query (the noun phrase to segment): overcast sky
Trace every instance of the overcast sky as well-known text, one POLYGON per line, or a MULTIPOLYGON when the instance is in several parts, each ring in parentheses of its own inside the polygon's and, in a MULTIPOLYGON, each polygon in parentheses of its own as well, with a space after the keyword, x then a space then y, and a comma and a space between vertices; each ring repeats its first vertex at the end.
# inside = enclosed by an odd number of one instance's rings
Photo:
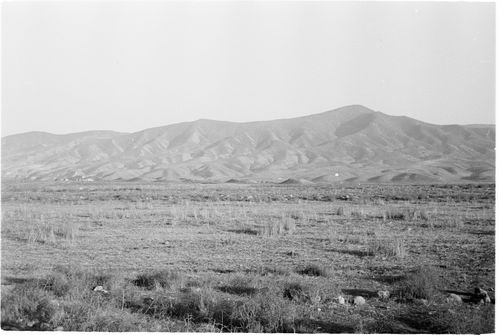
POLYGON ((96 129, 108 129, 129 132, 162 125, 205 118, 240 122, 294 117, 323 112, 346 105, 357 104, 392 115, 404 115, 431 123, 446 124, 495 123, 495 73, 495 9, 491 3, 340 2, 145 2, 2 2, 2 136, 34 130, 65 133, 96 129))

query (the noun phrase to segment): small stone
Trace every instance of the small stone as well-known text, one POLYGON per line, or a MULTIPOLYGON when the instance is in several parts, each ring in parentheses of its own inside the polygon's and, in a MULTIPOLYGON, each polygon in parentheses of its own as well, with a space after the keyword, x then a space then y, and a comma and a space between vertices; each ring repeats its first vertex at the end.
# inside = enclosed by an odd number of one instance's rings
POLYGON ((456 294, 452 294, 454 293, 450 294, 447 300, 450 303, 462 303, 462 298, 456 294))
POLYGON ((338 303, 344 305, 345 303, 345 299, 341 296, 339 296, 338 299, 338 303))
POLYGON ((428 300, 424 299, 418 299, 415 301, 421 304, 426 305, 428 304, 428 300))
POLYGON ((59 327, 55 328, 55 331, 64 331, 64 328, 61 326, 57 326, 59 327))
POLYGON ((109 292, 102 287, 104 286, 96 286, 93 290, 93 291, 98 292, 105 293, 103 294, 108 294, 109 292))
POLYGON ((378 297, 383 300, 385 300, 389 298, 390 296, 390 292, 388 291, 378 291, 378 297))
POLYGON ((354 299, 353 303, 358 306, 360 305, 364 305, 366 302, 364 298, 360 296, 356 296, 354 299))

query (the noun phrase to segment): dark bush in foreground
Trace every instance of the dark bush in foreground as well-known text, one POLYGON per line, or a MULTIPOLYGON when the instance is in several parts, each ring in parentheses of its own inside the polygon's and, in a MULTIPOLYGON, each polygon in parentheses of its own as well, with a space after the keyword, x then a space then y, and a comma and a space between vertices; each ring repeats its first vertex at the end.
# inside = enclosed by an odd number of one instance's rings
POLYGON ((299 283, 297 282, 292 282, 290 283, 286 283, 283 290, 283 297, 289 299, 289 300, 302 301, 306 299, 304 298, 307 298, 304 287, 299 283))
POLYGON ((150 273, 146 273, 140 274, 134 281, 133 279, 133 284, 139 287, 142 287, 150 290, 159 287, 164 288, 168 288, 171 286, 171 282, 178 279, 178 274, 174 272, 167 270, 161 270, 150 273))
POLYGON ((327 271, 319 266, 314 264, 309 264, 311 265, 308 265, 303 268, 297 270, 297 273, 304 275, 311 276, 320 276, 327 277, 328 275, 327 271))
POLYGON ((404 280, 399 290, 399 294, 402 299, 412 300, 413 299, 425 299, 430 300, 434 297, 437 292, 439 281, 439 277, 436 270, 432 267, 428 266, 419 267, 404 280))

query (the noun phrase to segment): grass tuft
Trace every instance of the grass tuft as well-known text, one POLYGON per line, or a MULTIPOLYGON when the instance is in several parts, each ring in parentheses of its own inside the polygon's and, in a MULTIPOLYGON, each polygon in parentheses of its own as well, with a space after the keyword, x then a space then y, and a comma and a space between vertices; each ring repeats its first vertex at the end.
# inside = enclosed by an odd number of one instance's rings
POLYGON ((435 268, 428 266, 420 266, 414 271, 403 281, 401 286, 399 290, 399 296, 403 299, 407 300, 420 299, 432 300, 435 296, 437 292, 437 288, 439 283, 439 276, 435 268))
POLYGON ((172 282, 179 278, 178 274, 169 270, 160 270, 150 273, 143 273, 138 275, 136 279, 132 281, 134 285, 145 288, 151 290, 157 288, 170 288, 172 282))
POLYGON ((303 302, 308 300, 308 296, 305 289, 303 285, 298 282, 288 282, 290 283, 286 283, 283 289, 283 297, 289 300, 295 301, 298 302, 303 302))
POLYGON ((329 276, 328 275, 327 271, 323 268, 315 264, 309 264, 304 267, 297 270, 297 274, 298 273, 302 275, 313 276, 319 277, 320 276, 325 277, 329 276))
POLYGON ((371 242, 368 248, 367 254, 372 256, 377 255, 381 255, 386 257, 390 257, 405 258, 407 253, 404 240, 400 238, 396 238, 391 240, 383 239, 377 239, 371 242))

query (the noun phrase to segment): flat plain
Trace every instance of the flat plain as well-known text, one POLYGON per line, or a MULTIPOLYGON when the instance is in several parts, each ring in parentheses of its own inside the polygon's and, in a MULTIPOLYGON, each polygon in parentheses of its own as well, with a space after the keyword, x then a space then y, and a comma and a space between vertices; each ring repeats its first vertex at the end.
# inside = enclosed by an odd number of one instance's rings
POLYGON ((431 185, 319 184, 314 185, 138 183, 128 182, 8 183, 2 183, 1 265, 2 271, 2 328, 26 330, 133 331, 161 331, 218 332, 222 331, 336 333, 482 333, 494 331, 495 258, 495 184, 435 184, 431 185), (487 292, 491 304, 478 291, 487 292))

